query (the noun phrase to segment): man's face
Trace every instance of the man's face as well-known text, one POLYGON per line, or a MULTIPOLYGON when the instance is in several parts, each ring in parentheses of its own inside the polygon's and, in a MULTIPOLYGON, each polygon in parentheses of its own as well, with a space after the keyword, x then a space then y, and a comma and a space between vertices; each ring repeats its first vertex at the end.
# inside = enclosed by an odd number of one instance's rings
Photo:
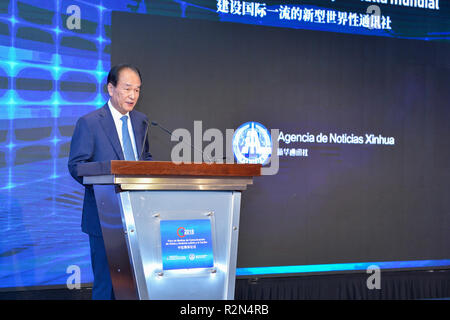
POLYGON ((125 114, 128 112, 132 111, 138 100, 140 92, 141 81, 139 75, 134 71, 130 69, 126 68, 120 71, 118 78, 117 85, 113 87, 112 83, 108 83, 108 90, 113 107, 117 109, 121 114, 125 114))

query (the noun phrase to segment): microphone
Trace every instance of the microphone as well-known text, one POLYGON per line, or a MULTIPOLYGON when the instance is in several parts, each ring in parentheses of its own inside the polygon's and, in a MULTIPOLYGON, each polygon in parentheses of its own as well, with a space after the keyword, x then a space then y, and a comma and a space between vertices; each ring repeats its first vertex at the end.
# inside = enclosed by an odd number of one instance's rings
MULTIPOLYGON (((209 162, 212 163, 215 161, 212 159, 201 150, 197 148, 193 145, 188 143, 183 140, 181 142, 185 143, 185 144, 190 146, 190 147, 196 151, 201 153, 204 157, 208 158, 209 162)), ((163 131, 171 136, 172 136, 173 133, 171 131, 160 125, 156 122, 155 121, 151 121, 151 125, 158 127, 163 130, 163 131)))
POLYGON ((148 134, 148 130, 149 126, 148 121, 144 119, 145 125, 146 123, 146 128, 144 137, 143 141, 142 146, 138 160, 139 161, 141 161, 145 145, 146 142, 148 137, 147 136, 148 134))

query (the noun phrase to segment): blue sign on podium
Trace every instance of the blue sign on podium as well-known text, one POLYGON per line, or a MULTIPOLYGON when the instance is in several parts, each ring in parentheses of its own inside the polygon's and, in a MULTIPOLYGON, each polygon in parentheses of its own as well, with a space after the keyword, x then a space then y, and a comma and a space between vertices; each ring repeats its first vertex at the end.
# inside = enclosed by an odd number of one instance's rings
POLYGON ((163 270, 202 268, 209 268, 214 266, 214 258, 211 227, 211 219, 195 219, 193 220, 161 220, 160 225, 162 260, 163 270))

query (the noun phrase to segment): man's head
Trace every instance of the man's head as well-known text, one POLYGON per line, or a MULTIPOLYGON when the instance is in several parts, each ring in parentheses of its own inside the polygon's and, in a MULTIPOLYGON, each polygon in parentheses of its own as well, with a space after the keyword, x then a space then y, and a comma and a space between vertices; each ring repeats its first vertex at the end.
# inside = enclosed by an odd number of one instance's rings
POLYGON ((140 92, 140 89, 142 82, 141 76, 139 70, 134 66, 126 64, 113 66, 108 75, 107 82, 108 91, 112 105, 122 114, 132 111, 138 100, 140 92))

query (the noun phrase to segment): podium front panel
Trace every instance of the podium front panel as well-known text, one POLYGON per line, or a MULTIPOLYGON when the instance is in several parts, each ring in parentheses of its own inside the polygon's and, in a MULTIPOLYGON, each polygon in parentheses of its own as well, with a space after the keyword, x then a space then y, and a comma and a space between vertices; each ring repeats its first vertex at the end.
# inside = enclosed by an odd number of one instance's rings
POLYGON ((116 202, 117 213, 114 223, 102 224, 105 245, 110 244, 110 252, 107 252, 116 298, 133 298, 129 291, 135 290, 135 299, 208 299, 234 299, 234 294, 241 191, 184 191, 180 190, 160 191, 147 190, 139 191, 121 191, 107 194, 105 187, 97 200, 102 221, 111 220, 112 204, 108 210, 102 210, 101 203, 105 204, 105 197, 109 197, 109 202, 116 202), (124 286, 123 281, 133 282, 124 286))

